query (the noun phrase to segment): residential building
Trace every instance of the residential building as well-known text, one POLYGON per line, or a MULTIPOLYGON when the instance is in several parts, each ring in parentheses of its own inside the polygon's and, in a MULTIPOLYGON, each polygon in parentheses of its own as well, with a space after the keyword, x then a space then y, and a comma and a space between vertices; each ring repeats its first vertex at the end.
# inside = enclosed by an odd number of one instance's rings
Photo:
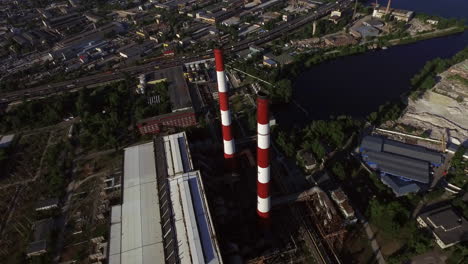
POLYGON ((190 151, 185 133, 180 133, 157 138, 151 142, 126 148, 124 153, 123 204, 111 207, 110 245, 109 250, 109 264, 141 264, 154 263, 158 264, 173 263, 206 263, 213 264, 222 263, 222 260, 205 193, 200 171, 194 171, 190 151))
POLYGON ((432 232, 435 238, 437 244, 443 249, 450 247, 461 242, 468 241, 468 221, 456 211, 451 205, 432 209, 423 213, 417 217, 418 224, 422 227, 429 228, 432 232))

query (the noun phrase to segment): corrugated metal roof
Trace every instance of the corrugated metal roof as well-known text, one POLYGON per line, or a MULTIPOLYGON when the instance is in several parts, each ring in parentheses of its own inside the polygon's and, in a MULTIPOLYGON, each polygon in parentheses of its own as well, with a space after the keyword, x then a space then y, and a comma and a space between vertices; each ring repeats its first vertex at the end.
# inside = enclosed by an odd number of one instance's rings
POLYGON ((159 213, 159 202, 157 198, 156 177, 156 172, 153 142, 128 148, 125 150, 124 169, 124 189, 122 211, 121 258, 122 264, 133 263, 151 263, 146 261, 152 260, 152 263, 164 263, 163 247, 159 213))
POLYGON ((403 184, 395 177, 390 176, 386 175, 382 175, 381 178, 383 183, 392 189, 395 194, 397 197, 405 195, 411 193, 415 193, 419 191, 420 187, 416 184, 413 182, 406 182, 406 184, 403 184))
POLYGON ((212 225, 207 203, 202 184, 201 184, 199 171, 194 171, 169 179, 169 183, 170 187, 177 238, 179 246, 178 252, 181 263, 211 263, 209 264, 221 263, 221 258, 214 230, 212 225))
POLYGON ((123 203, 121 207, 121 223, 119 223, 118 207, 113 207, 112 218, 109 259, 111 264, 182 263, 222 263, 219 249, 211 220, 205 195, 199 171, 192 171, 193 167, 185 133, 180 133, 159 138, 154 142, 143 144, 125 149, 123 189, 123 203), (120 234, 120 240, 115 241, 115 234, 120 234))
POLYGON ((361 149, 365 150, 378 152, 382 151, 383 139, 384 138, 373 136, 365 136, 362 140, 361 145, 361 149))
POLYGON ((429 183, 429 165, 427 162, 410 158, 383 152, 377 152, 369 151, 364 153, 365 157, 364 158, 366 162, 376 163, 379 169, 384 172, 396 176, 400 176, 405 178, 423 183, 429 183))
POLYGON ((443 163, 442 159, 442 155, 436 152, 428 150, 422 147, 413 145, 405 144, 400 142, 389 140, 385 140, 383 147, 383 151, 391 153, 409 157, 429 162, 433 164, 441 164, 443 163))
POLYGON ((163 137, 165 148, 166 157, 168 170, 168 176, 171 177, 193 170, 193 165, 191 159, 190 152, 188 148, 188 144, 186 138, 185 131, 180 133, 174 134, 167 136, 163 137))

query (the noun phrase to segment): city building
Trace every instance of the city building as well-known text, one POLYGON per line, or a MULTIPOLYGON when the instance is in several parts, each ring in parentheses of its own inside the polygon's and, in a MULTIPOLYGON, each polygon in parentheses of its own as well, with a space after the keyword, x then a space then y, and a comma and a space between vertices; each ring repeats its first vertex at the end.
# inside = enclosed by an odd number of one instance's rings
POLYGON ((363 25, 367 26, 372 27, 380 28, 384 26, 384 23, 382 21, 375 19, 371 19, 369 20, 363 21, 363 25))
POLYGON ((413 17, 415 12, 411 11, 398 9, 394 9, 390 8, 387 15, 387 8, 383 6, 379 6, 374 9, 372 16, 376 18, 380 18, 381 19, 388 15, 396 20, 400 21, 409 22, 413 17))
POLYGON ((345 219, 349 221, 349 223, 355 223, 357 222, 357 218, 355 216, 355 212, 351 205, 350 206, 349 200, 347 196, 341 188, 339 188, 331 192, 331 197, 334 202, 338 205, 338 207, 345 218, 345 219))
POLYGON ((365 39, 369 37, 377 37, 380 33, 380 32, 377 28, 370 26, 361 26, 359 27, 358 27, 350 29, 350 34, 357 38, 361 38, 365 39))
POLYGON ((176 128, 183 128, 193 126, 197 124, 196 115, 193 109, 187 109, 189 110, 184 110, 156 116, 141 120, 137 121, 137 127, 142 135, 149 134, 153 134, 161 132, 161 130, 165 129, 176 128))
POLYGON ((432 232, 435 238, 437 244, 443 249, 450 247, 458 243, 468 241, 468 222, 465 218, 455 211, 453 207, 449 206, 446 206, 434 209, 433 209, 423 213, 417 217, 417 221, 420 226, 425 228, 429 228, 432 232))
POLYGON ((1 136, 0 134, 0 148, 8 148, 13 142, 15 138, 15 135, 13 134, 9 134, 11 135, 7 135, 1 136))
MULTIPOLYGON (((271 53, 268 53, 263 55, 264 63, 266 66, 265 61, 271 60, 269 61, 271 61, 281 65, 287 65, 292 63, 293 61, 294 63, 294 58, 290 55, 288 53, 284 53, 280 55, 277 56, 271 53)), ((270 66, 269 64, 268 66, 270 66)))
POLYGON ((117 22, 113 22, 104 25, 96 29, 87 31, 83 33, 67 38, 56 44, 54 48, 53 47, 54 53, 59 52, 63 50, 72 49, 84 46, 93 41, 99 41, 104 39, 105 35, 113 32, 118 33, 123 32, 125 29, 123 25, 117 22))
POLYGON ((126 148, 124 156, 123 197, 123 204, 111 207, 110 241, 109 250, 109 264, 190 263, 206 263, 213 264, 222 263, 222 260, 205 193, 200 171, 194 171, 189 148, 185 133, 180 133, 157 138, 152 142, 126 148))
POLYGON ((140 44, 134 43, 134 42, 127 45, 118 49, 119 55, 122 57, 127 59, 132 58, 139 58, 140 56, 149 52, 155 47, 155 43, 150 40, 148 40, 140 44))
POLYGON ((137 123, 137 127, 141 134, 152 134, 161 132, 164 129, 182 128, 192 126, 197 124, 195 111, 192 102, 190 92, 185 79, 182 66, 178 66, 171 68, 160 70, 139 77, 145 79, 145 94, 150 90, 152 85, 163 82, 167 82, 172 112, 139 120, 137 123))
POLYGON ((331 21, 335 24, 339 24, 338 23, 342 16, 342 11, 338 10, 335 10, 331 12, 329 19, 331 21))
POLYGON ((271 59, 264 59, 263 61, 263 65, 270 67, 277 67, 278 63, 275 61, 271 59))
POLYGON ((397 196, 401 196, 410 193, 419 191, 423 187, 427 186, 430 181, 430 172, 431 166, 440 166, 443 162, 443 155, 439 153, 417 146, 406 144, 376 136, 365 136, 362 141, 360 148, 361 156, 364 162, 371 168, 379 172, 382 182, 392 189, 397 196))
POLYGON ((170 68, 164 69, 152 72, 146 75, 147 84, 150 85, 162 81, 166 81, 168 84, 168 90, 172 107, 172 111, 178 111, 192 108, 192 101, 190 95, 189 89, 185 80, 182 66, 177 66, 170 68))
POLYGON ((358 43, 358 41, 350 35, 345 33, 339 33, 335 34, 326 36, 323 38, 326 44, 330 46, 334 46, 337 47, 341 46, 354 45, 358 43))

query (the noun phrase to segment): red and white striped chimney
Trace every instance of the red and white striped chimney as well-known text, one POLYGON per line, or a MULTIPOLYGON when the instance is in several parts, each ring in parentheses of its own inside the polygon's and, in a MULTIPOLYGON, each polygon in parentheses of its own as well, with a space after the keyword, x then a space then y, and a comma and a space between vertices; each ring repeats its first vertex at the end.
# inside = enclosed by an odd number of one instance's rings
POLYGON ((231 126, 231 116, 229 108, 228 97, 228 89, 226 83, 226 77, 224 71, 223 53, 221 49, 214 49, 215 60, 217 76, 218 91, 220 110, 221 113, 222 131, 224 147, 224 155, 225 159, 230 159, 234 158, 235 150, 235 145, 232 133, 231 126))
POLYGON ((269 110, 269 102, 268 97, 264 92, 259 92, 257 96, 257 165, 258 169, 257 184, 257 213, 260 218, 268 219, 271 205, 270 198, 270 161, 269 157, 270 139, 269 110))

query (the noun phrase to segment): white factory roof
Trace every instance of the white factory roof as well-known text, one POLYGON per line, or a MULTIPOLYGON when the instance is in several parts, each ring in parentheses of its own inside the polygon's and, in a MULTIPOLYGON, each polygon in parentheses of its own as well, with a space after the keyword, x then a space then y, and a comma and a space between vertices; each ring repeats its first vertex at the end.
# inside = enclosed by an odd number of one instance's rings
POLYGON ((185 133, 177 133, 179 134, 174 134, 163 137, 165 154, 166 155, 168 176, 172 177, 179 174, 193 170, 193 166, 192 161, 188 147, 188 143, 186 138, 185 133))
POLYGON ((109 264, 120 264, 121 244, 121 215, 122 213, 120 204, 115 206, 111 207, 111 220, 109 251, 109 264))
POLYGON ((222 263, 217 242, 213 237, 216 237, 213 228, 204 190, 199 171, 194 171, 180 175, 169 180, 169 186, 174 217, 176 235, 179 246, 178 252, 181 263, 210 263, 208 264, 222 263))
POLYGON ((152 142, 125 149, 124 164, 124 180, 122 212, 121 261, 122 264, 140 263, 145 264, 153 264, 164 263, 164 259, 161 229, 159 226, 159 202, 157 196, 155 161, 153 142, 152 142))
POLYGON ((211 220, 199 170, 194 172, 185 132, 159 138, 154 142, 142 144, 125 149, 124 160, 123 193, 123 202, 121 209, 117 206, 112 207, 111 221, 109 264, 128 264, 203 263, 222 263, 216 238, 211 220))

